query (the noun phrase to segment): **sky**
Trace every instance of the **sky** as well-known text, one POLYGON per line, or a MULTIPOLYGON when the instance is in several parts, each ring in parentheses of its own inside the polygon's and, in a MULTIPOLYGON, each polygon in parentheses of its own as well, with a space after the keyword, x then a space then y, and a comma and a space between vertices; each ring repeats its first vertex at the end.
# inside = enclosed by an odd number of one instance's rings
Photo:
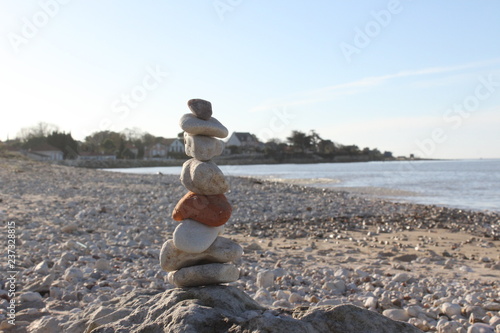
POLYGON ((323 138, 342 144, 373 148, 405 156, 412 154, 424 158, 500 158, 500 1, 426 0, 357 0, 277 1, 259 0, 145 0, 141 1, 123 0, 93 1, 73 0, 0 0, 0 140, 14 139, 21 129, 43 122, 56 125, 79 141, 95 131, 134 129, 165 137, 176 137, 181 130, 177 121, 188 111, 187 100, 200 97, 212 103, 214 116, 232 132, 251 132, 264 142, 274 138, 285 140, 295 129, 309 134, 312 129, 323 138))

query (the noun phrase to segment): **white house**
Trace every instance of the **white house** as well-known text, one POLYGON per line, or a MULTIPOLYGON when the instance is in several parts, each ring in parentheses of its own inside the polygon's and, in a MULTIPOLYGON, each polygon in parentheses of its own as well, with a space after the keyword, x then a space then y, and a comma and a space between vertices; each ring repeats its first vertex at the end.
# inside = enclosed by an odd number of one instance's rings
POLYGON ((28 157, 37 160, 51 160, 55 161, 64 159, 64 155, 62 151, 55 147, 51 145, 46 143, 41 144, 36 146, 28 150, 22 152, 28 157))
POLYGON ((181 153, 185 152, 185 148, 184 143, 182 140, 178 139, 167 139, 168 143, 168 152, 172 152, 181 153))
POLYGON ((246 132, 233 132, 229 138, 226 142, 226 147, 234 146, 239 147, 240 147, 244 150, 253 150, 260 147, 262 145, 261 144, 256 137, 256 136, 250 133, 246 132))
POLYGON ((144 157, 145 159, 156 158, 168 158, 170 153, 183 153, 185 150, 183 141, 177 138, 172 138, 170 139, 164 139, 157 143, 145 149, 144 157))

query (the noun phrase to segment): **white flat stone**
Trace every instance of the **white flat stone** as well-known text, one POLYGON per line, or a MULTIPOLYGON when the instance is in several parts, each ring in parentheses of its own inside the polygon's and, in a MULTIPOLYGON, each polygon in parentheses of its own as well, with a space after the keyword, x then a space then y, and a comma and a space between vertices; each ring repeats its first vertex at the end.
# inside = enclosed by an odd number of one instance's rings
POLYGON ((206 251, 214 242, 219 234, 223 231, 223 226, 217 227, 211 227, 196 221, 189 219, 185 219, 178 225, 173 234, 173 242, 176 248, 187 253, 200 253, 206 251))
POLYGON ((208 249, 201 253, 189 253, 182 251, 175 247, 173 240, 169 240, 163 244, 160 254, 160 264, 163 270, 168 272, 178 270, 182 268, 196 265, 212 263, 225 263, 237 261, 242 256, 243 250, 241 246, 227 238, 221 237, 217 237, 216 239, 208 249))
POLYGON ((184 163, 181 173, 180 179, 183 185, 189 190, 197 194, 208 195, 222 194, 229 190, 229 186, 221 170, 217 166, 216 164, 210 161, 206 162, 203 162, 193 158, 184 163))
POLYGON ((225 144, 220 140, 208 136, 202 135, 192 135, 186 132, 184 133, 185 151, 186 155, 187 155, 201 161, 207 161, 212 159, 213 157, 221 155, 224 149, 225 144))
POLYGON ((212 117, 211 116, 209 120, 205 120, 198 118, 193 114, 189 113, 182 116, 180 120, 180 126, 184 131, 194 135, 203 135, 216 137, 220 138, 224 138, 228 136, 228 131, 226 127, 219 122, 216 118, 212 117))
POLYGON ((225 283, 233 282, 239 279, 239 270, 235 265, 231 264, 212 263, 210 264, 200 265, 182 268, 180 270, 168 273, 168 279, 170 283, 178 287, 190 287, 207 285, 225 283))

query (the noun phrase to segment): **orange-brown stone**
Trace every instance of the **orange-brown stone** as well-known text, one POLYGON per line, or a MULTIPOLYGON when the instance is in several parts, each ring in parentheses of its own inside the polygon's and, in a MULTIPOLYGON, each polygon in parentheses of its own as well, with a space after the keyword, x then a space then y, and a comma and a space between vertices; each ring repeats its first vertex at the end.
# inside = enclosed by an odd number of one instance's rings
POLYGON ((182 198, 179 201, 175 207, 172 214, 173 220, 180 221, 187 219, 191 219, 197 221, 206 225, 216 227, 225 224, 229 219, 232 212, 232 208, 224 194, 210 195, 201 195, 190 191, 182 198))

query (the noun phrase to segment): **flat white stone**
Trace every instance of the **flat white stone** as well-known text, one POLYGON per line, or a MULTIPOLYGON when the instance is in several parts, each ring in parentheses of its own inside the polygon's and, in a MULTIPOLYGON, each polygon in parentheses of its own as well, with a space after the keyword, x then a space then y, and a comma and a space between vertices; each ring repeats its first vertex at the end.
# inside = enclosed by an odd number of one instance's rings
POLYGON ((203 135, 216 137, 220 138, 224 138, 228 136, 228 131, 226 127, 219 122, 216 118, 212 117, 208 120, 204 120, 196 117, 194 114, 189 113, 183 115, 180 120, 180 126, 184 131, 194 135, 203 135))
POLYGON ((242 256, 243 250, 241 246, 227 238, 221 237, 217 237, 216 239, 208 249, 201 253, 187 253, 175 247, 173 240, 169 240, 163 244, 160 254, 160 264, 163 270, 168 272, 178 270, 182 268, 196 265, 212 263, 225 263, 237 261, 242 256))
POLYGON ((206 251, 214 242, 219 234, 223 230, 223 226, 217 227, 212 227, 190 219, 185 219, 178 225, 173 234, 173 242, 176 248, 182 251, 190 253, 200 253, 206 251))
POLYGON ((170 283, 178 287, 190 287, 207 285, 225 283, 233 282, 239 279, 239 270, 235 265, 231 264, 212 263, 212 264, 199 265, 182 268, 180 270, 168 273, 168 279, 170 283))
POLYGON ((208 136, 202 135, 192 135, 186 132, 184 133, 185 151, 186 155, 187 155, 201 161, 207 161, 212 159, 213 157, 221 155, 224 149, 225 144, 220 140, 208 136))
POLYGON ((180 179, 183 185, 189 190, 197 194, 208 195, 222 194, 229 190, 229 186, 221 170, 217 166, 216 164, 210 161, 206 162, 203 162, 193 158, 184 163, 181 173, 180 179))

